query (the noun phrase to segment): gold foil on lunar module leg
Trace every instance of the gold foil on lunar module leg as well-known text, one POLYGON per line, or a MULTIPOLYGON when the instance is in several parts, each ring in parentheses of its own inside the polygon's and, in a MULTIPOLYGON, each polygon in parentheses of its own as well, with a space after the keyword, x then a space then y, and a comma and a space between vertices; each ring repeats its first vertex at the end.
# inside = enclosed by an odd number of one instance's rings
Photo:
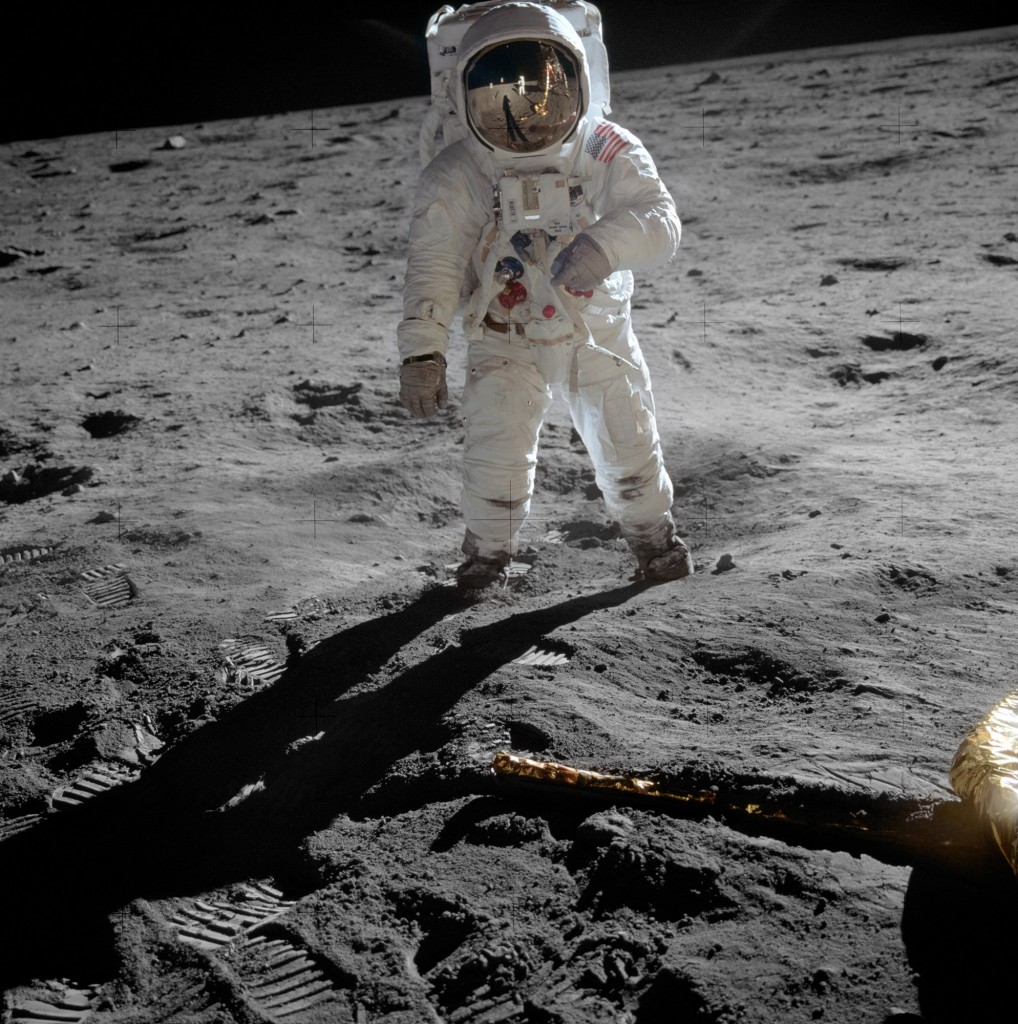
POLYGON ((647 797, 659 797, 690 803, 713 804, 716 796, 711 792, 703 793, 682 793, 663 789, 655 781, 629 776, 609 775, 552 762, 544 762, 500 752, 493 757, 492 771, 497 775, 561 784, 581 790, 604 791, 647 797))
POLYGON ((717 792, 712 788, 697 790, 682 790, 666 787, 655 781, 632 776, 610 775, 553 762, 543 762, 498 751, 494 756, 490 770, 498 777, 556 784, 569 790, 605 796, 618 794, 630 797, 653 798, 663 802, 672 801, 684 804, 700 804, 727 813, 738 813, 763 818, 773 822, 788 823, 790 819, 783 809, 775 807, 765 808, 752 800, 725 801, 719 805, 717 792))
POLYGON ((1018 875, 1018 690, 1007 696, 991 709, 963 740, 953 760, 950 775, 951 786, 958 796, 973 803, 981 817, 988 821, 996 842, 1014 872, 1018 875))

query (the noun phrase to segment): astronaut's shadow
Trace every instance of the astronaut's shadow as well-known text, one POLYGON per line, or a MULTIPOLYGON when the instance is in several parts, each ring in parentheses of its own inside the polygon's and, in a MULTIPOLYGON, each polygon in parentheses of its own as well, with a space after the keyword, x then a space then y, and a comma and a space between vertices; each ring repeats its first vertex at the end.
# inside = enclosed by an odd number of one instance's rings
MULTIPOLYGON (((19 942, 3 957, 7 985, 35 977, 103 977, 116 969, 110 916, 136 899, 183 897, 257 877, 289 878, 296 887, 314 884, 300 850, 303 838, 328 827, 340 813, 357 813, 364 797, 399 760, 417 751, 435 750, 450 738, 440 720, 467 693, 491 673, 539 642, 546 633, 601 608, 622 605, 644 589, 634 584, 507 616, 461 633, 461 641, 406 669, 386 684, 350 694, 411 641, 458 606, 449 589, 434 587, 406 608, 344 630, 324 640, 288 668, 277 682, 177 743, 135 783, 123 785, 76 808, 48 816, 39 825, 0 844, 0 874, 16 883, 5 898, 8 921, 17 927, 19 942), (234 799, 253 783, 257 787, 245 799, 234 799)), ((489 783, 479 770, 478 792, 489 783)))

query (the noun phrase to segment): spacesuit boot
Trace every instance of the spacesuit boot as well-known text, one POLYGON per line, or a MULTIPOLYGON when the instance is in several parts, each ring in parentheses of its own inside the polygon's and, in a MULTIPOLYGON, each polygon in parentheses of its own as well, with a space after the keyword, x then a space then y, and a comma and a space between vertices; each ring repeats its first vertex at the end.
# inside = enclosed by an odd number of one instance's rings
POLYGON ((669 512, 654 524, 642 529, 630 527, 624 528, 624 535, 638 562, 638 576, 647 582, 658 583, 682 579, 694 573, 694 564, 689 550, 679 537, 669 512))
POLYGON ((456 580, 458 588, 465 593, 478 592, 490 586, 504 585, 508 579, 507 568, 512 558, 507 551, 497 551, 483 555, 478 552, 476 535, 467 528, 461 549, 468 558, 456 569, 456 580))

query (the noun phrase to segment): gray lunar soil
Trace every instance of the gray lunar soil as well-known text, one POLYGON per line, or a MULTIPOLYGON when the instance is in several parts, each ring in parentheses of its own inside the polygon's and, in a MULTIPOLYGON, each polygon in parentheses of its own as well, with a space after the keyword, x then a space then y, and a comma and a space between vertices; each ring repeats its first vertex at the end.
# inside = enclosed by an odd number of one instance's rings
POLYGON ((4 223, 0 247, 0 815, 0 872, 5 881, 4 1020, 458 1024, 981 1022, 1012 1019, 1017 883, 982 826, 947 786, 952 755, 969 728, 1016 683, 1018 394, 1018 28, 615 75, 614 115, 649 147, 684 219, 678 260, 639 279, 633 319, 651 370, 678 521, 698 564, 694 578, 646 590, 630 583, 630 555, 610 524, 563 404, 546 423, 522 580, 496 599, 464 605, 449 585, 460 542, 457 402, 466 346, 457 332, 451 350, 452 407, 431 422, 412 421, 399 406, 394 340, 424 98, 315 112, 277 116, 0 146, 4 223), (690 800, 611 799, 492 774, 497 751, 659 781, 690 800))

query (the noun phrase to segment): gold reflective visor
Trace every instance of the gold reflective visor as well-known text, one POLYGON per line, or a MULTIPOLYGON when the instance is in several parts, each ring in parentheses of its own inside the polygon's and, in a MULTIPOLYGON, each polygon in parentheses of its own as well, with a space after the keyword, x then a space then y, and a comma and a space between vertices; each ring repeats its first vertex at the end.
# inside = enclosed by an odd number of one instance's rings
POLYGON ((488 47, 471 61, 464 74, 467 116, 471 129, 485 144, 505 152, 523 154, 541 151, 564 141, 576 127, 582 108, 580 83, 576 59, 563 48, 550 43, 531 40, 516 40, 488 47))

